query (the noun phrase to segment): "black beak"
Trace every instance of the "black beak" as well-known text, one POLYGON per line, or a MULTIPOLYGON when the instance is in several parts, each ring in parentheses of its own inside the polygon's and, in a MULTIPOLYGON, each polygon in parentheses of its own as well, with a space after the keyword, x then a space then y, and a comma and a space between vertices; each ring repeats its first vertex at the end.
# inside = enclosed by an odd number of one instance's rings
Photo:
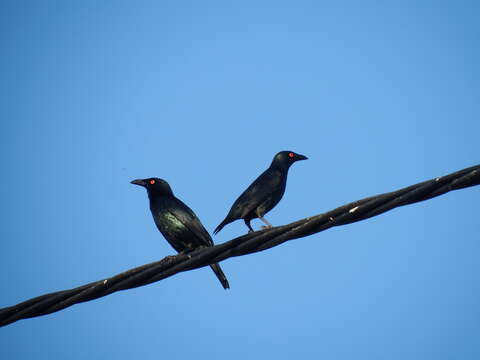
POLYGON ((295 159, 295 161, 306 160, 309 158, 305 156, 300 154, 296 154, 295 159))
POLYGON ((131 180, 131 184, 132 184, 138 185, 144 187, 148 184, 143 180, 141 179, 137 179, 132 181, 131 180))

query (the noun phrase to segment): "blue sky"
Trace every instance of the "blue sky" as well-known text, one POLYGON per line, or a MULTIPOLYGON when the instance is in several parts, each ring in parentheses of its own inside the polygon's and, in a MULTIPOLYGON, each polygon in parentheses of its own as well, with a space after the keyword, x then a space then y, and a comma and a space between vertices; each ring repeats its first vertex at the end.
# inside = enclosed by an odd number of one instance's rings
MULTIPOLYGON (((75 287, 174 254, 153 224, 144 190, 129 184, 132 179, 155 176, 168 180, 177 196, 189 204, 210 232, 223 219, 234 200, 280 150, 294 150, 310 158, 292 166, 284 199, 266 217, 274 225, 285 224, 370 195, 390 191, 479 163, 480 6, 474 1, 331 2, 315 1, 222 2, 218 1, 42 1, 3 1, 0 6, 0 96, 0 120, 2 175, 0 232, 3 254, 0 266, 1 308, 45 293, 75 287)), ((333 229, 263 252, 222 262, 232 289, 224 291, 208 268, 184 273, 159 283, 116 294, 43 317, 21 321, 0 329, 0 355, 1 359, 195 358, 358 359, 479 359, 480 351, 478 204, 479 188, 467 188, 418 204, 404 207, 362 222, 333 229)), ((244 223, 234 222, 213 238, 217 244, 245 233, 244 223)))

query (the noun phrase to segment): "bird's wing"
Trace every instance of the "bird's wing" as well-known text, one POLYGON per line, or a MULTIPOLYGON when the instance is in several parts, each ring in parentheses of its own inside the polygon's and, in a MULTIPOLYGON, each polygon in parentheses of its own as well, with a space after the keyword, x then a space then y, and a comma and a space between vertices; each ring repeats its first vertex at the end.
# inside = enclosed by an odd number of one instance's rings
POLYGON ((232 207, 232 212, 240 218, 244 217, 248 214, 253 211, 281 187, 283 179, 280 173, 267 169, 241 194, 232 207))
POLYGON ((185 204, 179 199, 175 198, 167 210, 177 219, 197 237, 200 245, 209 246, 213 246, 213 242, 211 236, 202 224, 199 219, 193 211, 185 204))

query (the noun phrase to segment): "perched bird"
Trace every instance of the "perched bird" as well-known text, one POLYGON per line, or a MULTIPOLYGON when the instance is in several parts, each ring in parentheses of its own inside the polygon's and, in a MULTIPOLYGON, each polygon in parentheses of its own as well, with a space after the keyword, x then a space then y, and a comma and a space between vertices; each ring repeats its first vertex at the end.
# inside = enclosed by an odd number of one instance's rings
MULTIPOLYGON (((146 188, 150 202, 150 209, 155 223, 157 227, 172 247, 179 253, 187 253, 202 247, 212 246, 214 245, 211 237, 198 218, 190 208, 180 200, 174 196, 170 186, 165 180, 157 178, 149 178, 145 179, 139 179, 131 181, 132 184, 138 185, 146 188)), ((225 289, 229 289, 229 284, 227 279, 219 265, 216 263, 210 265, 215 274, 225 289)))
POLYGON ((266 170, 245 190, 234 203, 225 219, 214 229, 214 234, 218 233, 224 226, 238 219, 243 219, 250 232, 254 232, 249 222, 254 218, 258 218, 265 223, 268 228, 273 226, 263 216, 277 205, 283 196, 285 191, 288 172, 291 165, 296 161, 309 159, 305 156, 289 151, 281 151, 275 155, 269 168, 266 170))

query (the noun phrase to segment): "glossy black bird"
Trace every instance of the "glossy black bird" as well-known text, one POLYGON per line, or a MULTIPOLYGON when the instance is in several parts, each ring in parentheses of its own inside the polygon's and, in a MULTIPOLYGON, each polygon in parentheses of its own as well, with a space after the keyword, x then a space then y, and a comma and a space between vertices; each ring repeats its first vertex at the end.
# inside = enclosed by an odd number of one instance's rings
MULTIPOLYGON (((146 188, 150 202, 150 209, 156 225, 159 230, 174 249, 178 252, 187 253, 201 247, 212 246, 214 245, 211 237, 198 218, 190 208, 180 200, 174 196, 170 186, 165 180, 157 178, 150 178, 146 179, 139 179, 131 181, 132 184, 138 185, 146 188)), ((225 289, 229 289, 229 284, 227 279, 219 265, 216 263, 210 266, 225 289)))
POLYGON ((258 218, 265 223, 269 227, 273 227, 263 216, 277 205, 283 196, 285 191, 288 172, 291 165, 296 161, 309 159, 305 156, 291 151, 281 151, 275 155, 269 168, 266 170, 245 190, 234 203, 225 219, 220 223, 214 231, 214 234, 218 233, 224 226, 238 219, 243 219, 250 232, 254 232, 249 222, 254 218, 258 218))

